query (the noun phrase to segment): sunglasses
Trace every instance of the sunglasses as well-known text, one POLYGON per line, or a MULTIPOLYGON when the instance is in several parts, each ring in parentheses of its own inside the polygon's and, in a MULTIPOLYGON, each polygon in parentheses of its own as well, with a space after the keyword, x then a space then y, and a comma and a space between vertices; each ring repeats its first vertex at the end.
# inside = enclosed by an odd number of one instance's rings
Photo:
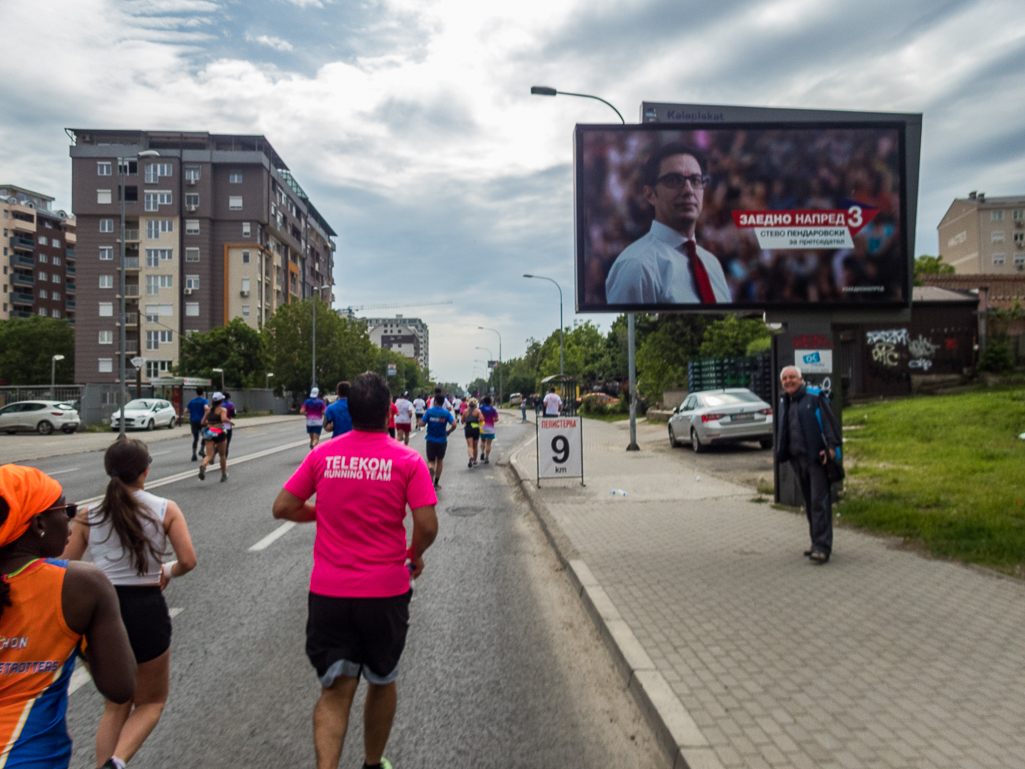
POLYGON ((78 505, 74 503, 65 505, 52 507, 45 510, 42 512, 47 512, 57 510, 65 510, 68 519, 74 519, 77 515, 78 509, 78 505))

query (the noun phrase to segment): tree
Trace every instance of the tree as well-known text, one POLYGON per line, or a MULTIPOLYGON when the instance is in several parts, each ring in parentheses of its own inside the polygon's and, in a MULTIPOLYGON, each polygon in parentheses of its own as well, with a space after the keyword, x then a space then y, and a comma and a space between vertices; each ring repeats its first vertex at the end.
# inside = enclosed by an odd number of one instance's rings
POLYGON ((644 340, 637 345, 638 390, 650 400, 661 400, 663 390, 687 385, 687 363, 691 360, 697 358, 707 331, 715 324, 722 322, 722 315, 674 314, 663 314, 647 323, 644 340))
POLYGON ((924 285, 920 276, 930 274, 953 274, 956 272, 954 266, 949 264, 944 263, 942 255, 935 257, 923 254, 917 257, 914 262, 914 285, 919 286, 924 285))
POLYGON ((413 394, 427 389, 430 385, 429 379, 415 360, 395 351, 377 347, 375 355, 375 361, 373 369, 383 376, 388 383, 393 398, 405 392, 413 394), (388 376, 388 364, 394 365, 396 369, 395 375, 388 376))
POLYGON ((267 360, 265 343, 259 331, 250 327, 240 318, 234 318, 228 325, 214 328, 206 332, 196 332, 182 337, 179 363, 173 370, 176 375, 209 378, 220 384, 220 375, 212 368, 223 368, 225 387, 240 388, 263 385, 262 378, 266 371, 267 360))
POLYGON ((705 331, 699 354, 701 358, 722 357, 732 357, 745 355, 748 345, 758 339, 769 337, 772 333, 761 319, 740 319, 733 315, 729 315, 725 319, 713 322, 705 331))
MULTIPOLYGON (((356 319, 342 318, 325 303, 316 301, 317 384, 330 392, 340 380, 351 380, 364 371, 377 369, 377 347, 370 341, 365 322, 356 319)), ((281 305, 264 326, 263 333, 267 347, 271 371, 275 374, 274 383, 276 391, 306 391, 311 385, 312 361, 312 299, 281 305)))
POLYGON ((51 382, 52 355, 62 354, 65 359, 56 363, 56 382, 62 384, 74 383, 75 348, 74 329, 67 320, 32 316, 24 319, 16 318, 0 321, 0 379, 12 385, 38 385, 51 382))

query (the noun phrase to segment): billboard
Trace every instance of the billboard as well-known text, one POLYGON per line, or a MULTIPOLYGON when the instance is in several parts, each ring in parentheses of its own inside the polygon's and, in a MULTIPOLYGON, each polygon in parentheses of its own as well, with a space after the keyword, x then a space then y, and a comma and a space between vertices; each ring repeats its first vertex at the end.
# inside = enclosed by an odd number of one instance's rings
POLYGON ((879 308, 896 308, 909 306, 914 227, 908 212, 908 176, 917 191, 918 125, 911 128, 913 157, 908 157, 908 121, 899 117, 853 120, 780 120, 787 110, 772 110, 775 120, 725 120, 708 112, 708 122, 578 125, 575 132, 576 304, 580 312, 879 308))

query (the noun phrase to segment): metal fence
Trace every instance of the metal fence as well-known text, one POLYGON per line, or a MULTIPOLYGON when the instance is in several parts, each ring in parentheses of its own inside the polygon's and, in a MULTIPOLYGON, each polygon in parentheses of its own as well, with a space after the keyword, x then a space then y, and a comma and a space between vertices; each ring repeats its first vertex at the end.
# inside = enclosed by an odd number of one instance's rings
POLYGON ((84 385, 56 385, 54 392, 55 397, 51 398, 50 385, 25 386, 0 386, 0 407, 19 401, 30 400, 55 400, 78 405, 81 398, 84 385))

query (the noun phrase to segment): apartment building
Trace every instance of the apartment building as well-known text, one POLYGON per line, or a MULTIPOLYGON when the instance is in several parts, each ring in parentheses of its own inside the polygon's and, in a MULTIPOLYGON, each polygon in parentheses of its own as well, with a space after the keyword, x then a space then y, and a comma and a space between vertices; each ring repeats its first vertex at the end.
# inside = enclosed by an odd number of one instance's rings
POLYGON ((966 199, 955 199, 938 226, 939 250, 944 262, 953 266, 957 274, 1000 275, 1013 275, 1025 273, 1025 196, 987 198, 985 194, 972 191, 966 199))
POLYGON ((0 319, 23 318, 33 315, 55 318, 65 318, 74 324, 76 304, 76 220, 64 212, 52 210, 53 197, 10 184, 0 186, 0 214, 3 229, 2 290, 0 297, 0 319))
MULTIPOLYGON (((335 235, 265 136, 130 130, 68 129, 75 141, 71 148, 73 209, 81 225, 79 318, 76 327, 76 382, 115 382, 118 374, 121 201, 123 186, 127 355, 145 357, 144 379, 157 378, 178 362, 181 336, 223 325, 236 317, 259 329, 280 305, 312 296, 317 287, 332 286, 335 235)), ((322 288, 319 298, 330 302, 331 288, 322 288)))
POLYGON ((398 314, 393 318, 373 318, 363 319, 367 324, 370 340, 383 349, 393 350, 415 360, 423 368, 428 368, 429 356, 429 341, 428 326, 419 318, 406 318, 398 314))

